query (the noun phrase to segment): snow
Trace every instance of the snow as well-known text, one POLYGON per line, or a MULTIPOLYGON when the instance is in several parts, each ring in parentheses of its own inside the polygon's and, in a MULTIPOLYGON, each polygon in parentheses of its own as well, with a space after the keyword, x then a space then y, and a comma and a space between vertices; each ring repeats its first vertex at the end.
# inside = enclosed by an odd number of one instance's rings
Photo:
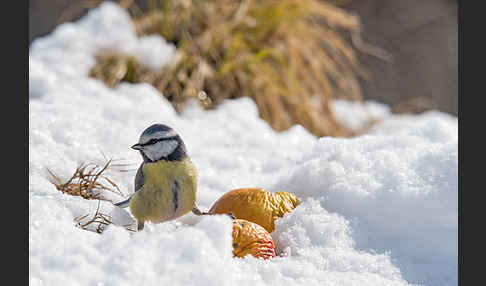
POLYGON ((368 100, 363 103, 358 101, 351 101, 340 99, 331 100, 331 106, 338 121, 351 130, 359 132, 361 129, 366 127, 366 125, 374 120, 382 120, 389 117, 391 114, 390 108, 386 105, 373 100, 368 100))
MULTIPOLYGON (((357 128, 370 118, 383 119, 366 134, 352 139, 323 137, 318 139, 299 125, 278 134, 259 118, 255 104, 249 98, 227 101, 213 111, 204 111, 193 102, 180 117, 156 89, 146 84, 122 84, 111 90, 100 82, 87 76, 97 53, 111 51, 131 53, 156 69, 173 57, 174 47, 158 36, 136 38, 127 13, 111 2, 105 2, 77 22, 62 24, 51 34, 32 42, 29 53, 29 285, 242 285, 457 285, 458 177, 457 118, 437 111, 432 111, 419 115, 392 115, 385 105, 371 101, 362 105, 346 102, 334 102, 335 113, 344 123, 357 128), (73 218, 96 210, 98 202, 62 194, 49 182, 46 167, 66 180, 80 163, 105 163, 104 156, 130 164, 128 172, 113 170, 108 174, 126 194, 133 192, 133 178, 142 158, 130 146, 136 143, 142 131, 152 123, 163 123, 172 127, 181 135, 198 170, 198 205, 205 211, 228 190, 243 187, 262 187, 272 191, 284 190, 297 194, 304 201, 293 212, 278 220, 272 236, 281 256, 271 260, 260 260, 250 256, 240 259, 232 258, 231 221, 227 216, 196 217, 190 213, 175 221, 161 224, 147 224, 143 232, 133 234, 115 225, 108 227, 101 235, 74 227, 73 218)), ((120 225, 130 222, 130 214, 103 201, 100 209, 113 215, 114 223, 120 225)))

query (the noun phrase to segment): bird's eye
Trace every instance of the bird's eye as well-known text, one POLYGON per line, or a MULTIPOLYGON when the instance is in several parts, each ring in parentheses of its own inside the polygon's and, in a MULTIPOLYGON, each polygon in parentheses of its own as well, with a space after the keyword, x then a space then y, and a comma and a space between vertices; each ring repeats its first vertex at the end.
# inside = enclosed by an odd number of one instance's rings
POLYGON ((156 139, 152 139, 147 143, 150 144, 154 144, 158 141, 156 139))

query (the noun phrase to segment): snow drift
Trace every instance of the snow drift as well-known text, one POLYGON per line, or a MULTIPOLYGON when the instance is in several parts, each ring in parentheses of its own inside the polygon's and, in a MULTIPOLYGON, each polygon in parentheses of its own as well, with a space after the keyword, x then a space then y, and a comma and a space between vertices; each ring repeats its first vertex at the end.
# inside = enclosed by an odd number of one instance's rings
MULTIPOLYGON (((29 262, 30 285, 250 285, 407 285, 411 284, 438 285, 457 285, 458 195, 457 118, 435 111, 419 115, 397 116, 390 114, 386 106, 372 102, 361 106, 341 101, 334 104, 339 117, 355 129, 370 115, 384 119, 367 134, 353 139, 317 138, 299 126, 278 134, 260 119, 254 102, 246 98, 226 102, 215 110, 207 112, 194 105, 187 108, 182 116, 178 116, 167 101, 151 86, 144 84, 122 84, 115 89, 109 89, 100 82, 87 76, 98 52, 111 51, 132 53, 156 69, 168 61, 176 49, 158 36, 136 38, 128 14, 113 3, 105 2, 75 23, 61 24, 51 35, 33 41, 29 53, 29 262), (199 217, 189 214, 175 221, 163 224, 148 224, 142 233, 130 234, 121 227, 111 226, 101 235, 73 227, 73 218, 80 214, 94 211, 98 203, 59 193, 48 180, 47 168, 67 179, 80 163, 92 162, 103 164, 103 156, 121 159, 132 166, 130 172, 111 171, 110 175, 126 193, 133 192, 133 179, 140 160, 138 153, 130 149, 145 128, 156 122, 167 124, 180 133, 199 172, 198 205, 206 211, 224 192, 241 187, 262 187, 272 191, 284 190, 297 194, 304 201, 293 212, 278 220, 272 235, 282 256, 268 261, 248 257, 241 259, 232 259, 231 220, 225 216, 199 217)), ((103 207, 125 221, 129 215, 103 202, 103 207)))

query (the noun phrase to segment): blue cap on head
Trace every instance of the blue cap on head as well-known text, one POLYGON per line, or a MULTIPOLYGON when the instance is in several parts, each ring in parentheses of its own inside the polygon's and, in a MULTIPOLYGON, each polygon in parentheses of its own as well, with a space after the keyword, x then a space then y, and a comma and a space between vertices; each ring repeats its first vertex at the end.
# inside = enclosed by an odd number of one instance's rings
POLYGON ((152 125, 143 131, 142 136, 144 135, 148 135, 152 134, 156 132, 166 132, 174 130, 170 127, 166 125, 162 124, 154 124, 152 125))
POLYGON ((176 137, 178 136, 177 132, 170 127, 166 125, 162 124, 154 124, 144 130, 140 136, 139 143, 144 143, 151 139, 155 138, 172 137, 176 137))

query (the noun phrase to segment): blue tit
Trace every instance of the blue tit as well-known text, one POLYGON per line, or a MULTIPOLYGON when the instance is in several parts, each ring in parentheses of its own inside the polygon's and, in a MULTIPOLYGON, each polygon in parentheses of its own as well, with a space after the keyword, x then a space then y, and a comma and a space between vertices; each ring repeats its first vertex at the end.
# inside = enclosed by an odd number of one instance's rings
POLYGON ((120 207, 129 207, 132 214, 137 221, 139 231, 143 229, 145 221, 149 221, 155 223, 159 223, 175 219, 191 211, 197 215, 207 214, 200 211, 196 204, 197 178, 197 171, 187 154, 185 145, 180 136, 171 128, 162 124, 154 124, 146 129, 141 135, 138 143, 130 147, 139 151, 143 159, 135 178, 135 191, 131 197, 124 201, 114 204, 120 207))

